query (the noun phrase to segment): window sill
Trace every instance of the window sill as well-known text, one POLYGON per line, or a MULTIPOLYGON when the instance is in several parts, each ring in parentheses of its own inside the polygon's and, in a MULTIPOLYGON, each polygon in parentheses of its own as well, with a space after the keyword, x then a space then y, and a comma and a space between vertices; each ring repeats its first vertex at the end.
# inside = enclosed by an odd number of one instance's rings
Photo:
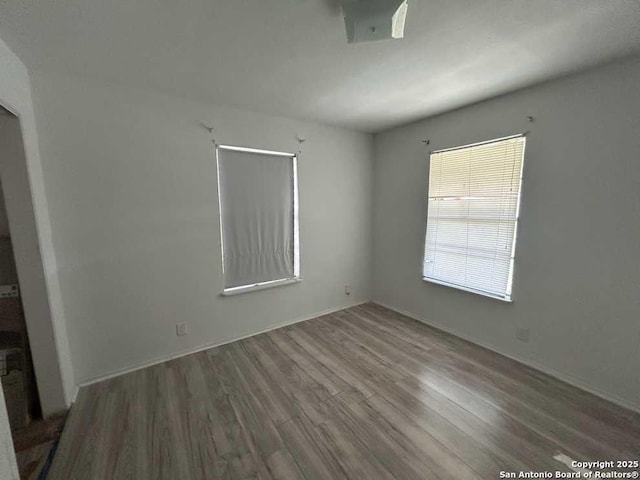
POLYGON ((432 283, 445 286, 479 295, 498 300, 507 303, 512 303, 512 297, 505 297, 475 289, 469 288, 459 285, 437 280, 431 278, 423 277, 423 281, 428 283, 432 283))
POLYGON ((255 291, 278 287, 293 284, 300 283, 303 279, 299 277, 294 277, 296 278, 291 278, 269 282, 262 283, 251 285, 236 287, 229 289, 224 290, 221 294, 223 296, 232 296, 255 291))

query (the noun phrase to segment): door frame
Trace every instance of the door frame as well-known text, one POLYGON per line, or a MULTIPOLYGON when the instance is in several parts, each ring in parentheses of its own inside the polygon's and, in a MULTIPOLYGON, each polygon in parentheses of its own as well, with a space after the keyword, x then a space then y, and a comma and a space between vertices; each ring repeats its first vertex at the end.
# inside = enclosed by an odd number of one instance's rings
POLYGON ((70 392, 74 384, 59 287, 55 257, 52 246, 48 210, 44 189, 33 111, 22 112, 0 97, 0 104, 13 118, 1 111, 0 126, 10 126, 4 132, 0 131, 0 149, 9 147, 9 153, 0 156, 0 178, 2 182, 20 289, 20 293, 25 319, 40 402, 44 417, 66 410, 70 405, 74 392, 70 392), (25 129, 25 114, 29 115, 30 129, 25 129), (34 195, 34 178, 36 178, 35 186, 39 187, 39 195, 34 195), (65 370, 61 360, 66 360, 65 370), (15 145, 10 136, 13 132, 15 145), (60 355, 66 352, 66 359, 60 355))

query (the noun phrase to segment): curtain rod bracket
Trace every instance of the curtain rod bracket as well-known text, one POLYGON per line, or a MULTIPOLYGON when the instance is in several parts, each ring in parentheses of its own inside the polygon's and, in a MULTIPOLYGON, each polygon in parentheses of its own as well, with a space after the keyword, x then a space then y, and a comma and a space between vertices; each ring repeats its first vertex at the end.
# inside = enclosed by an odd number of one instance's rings
POLYGON ((217 142, 213 134, 213 127, 201 121, 200 124, 201 128, 202 127, 209 132, 211 139, 212 143, 217 146, 217 142))
POLYGON ((208 125, 201 121, 200 124, 201 126, 211 134, 213 134, 213 127, 209 125, 208 125))

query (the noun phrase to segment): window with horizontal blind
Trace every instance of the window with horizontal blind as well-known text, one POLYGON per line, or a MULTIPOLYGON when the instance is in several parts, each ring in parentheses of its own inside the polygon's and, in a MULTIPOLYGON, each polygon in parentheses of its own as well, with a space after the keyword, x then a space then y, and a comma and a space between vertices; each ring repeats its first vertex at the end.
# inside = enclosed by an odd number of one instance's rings
POLYGON ((220 211, 222 238, 224 293, 230 294, 277 285, 299 280, 299 243, 298 208, 297 155, 285 153, 230 146, 217 146, 220 211))
POLYGON ((425 280, 510 301, 512 284, 525 143, 525 137, 521 135, 461 147, 431 152, 428 197, 428 209, 423 274, 425 280))

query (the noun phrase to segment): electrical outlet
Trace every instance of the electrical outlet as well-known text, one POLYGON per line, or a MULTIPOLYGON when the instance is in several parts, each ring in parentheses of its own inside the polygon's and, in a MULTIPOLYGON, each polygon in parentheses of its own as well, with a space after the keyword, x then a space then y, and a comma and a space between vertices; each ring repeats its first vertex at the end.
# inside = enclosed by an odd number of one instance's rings
POLYGON ((516 329, 516 334, 515 332, 516 339, 517 339, 523 342, 528 343, 530 339, 530 329, 528 328, 524 328, 520 327, 516 329))
POLYGON ((345 285, 344 290, 345 295, 350 295, 351 293, 351 289, 349 285, 345 285))
POLYGON ((187 326, 186 322, 181 322, 176 324, 176 335, 178 336, 182 336, 187 335, 187 326))

